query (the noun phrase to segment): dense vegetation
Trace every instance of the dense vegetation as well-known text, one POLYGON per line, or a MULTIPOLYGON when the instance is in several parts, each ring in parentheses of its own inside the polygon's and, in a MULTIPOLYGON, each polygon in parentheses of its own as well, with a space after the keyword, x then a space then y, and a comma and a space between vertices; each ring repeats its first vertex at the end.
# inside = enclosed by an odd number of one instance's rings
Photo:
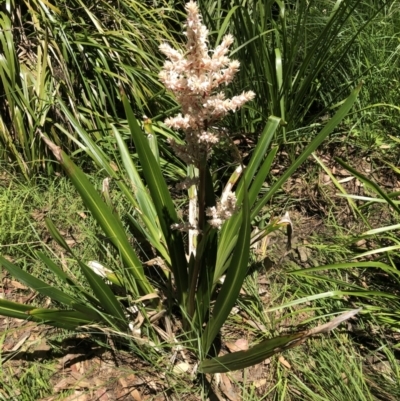
MULTIPOLYGON (((221 398, 259 400, 396 400, 400 397, 398 352, 400 321, 399 239, 400 5, 396 0, 198 1, 203 20, 209 30, 208 47, 214 50, 228 33, 235 39, 228 57, 241 63, 233 82, 224 89, 227 98, 252 90, 256 98, 215 125, 227 139, 208 156, 208 162, 187 166, 171 147, 171 142, 182 144, 183 134, 163 122, 179 112, 181 104, 158 78, 166 57, 158 48, 162 42, 181 49, 188 38, 181 33, 185 18, 185 1, 155 1, 5 0, 0 6, 0 258, 2 280, 0 314, 22 320, 1 318, 2 339, 0 399, 99 399, 98 389, 130 399, 150 399, 163 392, 174 399, 206 399, 211 387, 221 398), (190 221, 186 193, 175 187, 188 175, 204 182, 204 205, 198 209, 218 205, 234 184, 239 207, 220 233, 203 223, 199 237, 173 232, 170 225, 190 221), (95 383, 92 366, 82 370, 79 380, 61 385, 60 361, 66 354, 65 338, 97 344, 120 361, 112 380, 95 383), (262 343, 264 350, 251 354, 257 362, 268 360, 214 384, 206 374, 224 370, 210 359, 219 340, 227 371, 249 366, 234 359, 234 352, 262 343), (311 337, 311 329, 341 313, 361 308, 357 316, 326 337, 311 337), (129 393, 119 380, 133 372, 144 379, 129 393), (45 339, 49 347, 43 360, 35 356, 38 339, 45 339), (106 266, 106 281, 94 274, 95 266, 106 266), (182 249, 196 249, 187 263, 182 249), (48 331, 48 325, 31 326, 31 320, 59 328, 48 331), (214 273, 212 279, 199 268, 205 266, 214 273), (274 357, 277 351, 303 344, 274 357), (241 165, 248 168, 241 176, 236 168, 241 165)), ((190 200, 202 192, 202 186, 188 188, 190 200)))

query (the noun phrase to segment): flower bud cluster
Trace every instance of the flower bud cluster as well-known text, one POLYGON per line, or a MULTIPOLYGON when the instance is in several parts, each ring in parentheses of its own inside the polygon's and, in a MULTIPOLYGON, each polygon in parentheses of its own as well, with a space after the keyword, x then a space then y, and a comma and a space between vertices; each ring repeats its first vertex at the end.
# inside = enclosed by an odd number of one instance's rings
POLYGON ((210 207, 206 209, 206 214, 209 218, 208 223, 215 228, 220 229, 225 220, 228 220, 236 210, 236 203, 237 201, 235 193, 231 192, 225 197, 221 198, 216 207, 210 207))
POLYGON ((211 125, 225 116, 228 112, 240 109, 243 104, 253 99, 255 95, 251 90, 227 100, 223 92, 215 92, 220 85, 227 85, 232 81, 239 68, 239 62, 228 58, 227 53, 234 40, 232 35, 226 35, 210 56, 207 41, 208 30, 202 23, 202 19, 196 2, 191 1, 185 5, 187 13, 186 31, 187 41, 185 51, 174 49, 166 43, 160 45, 160 50, 168 57, 159 76, 165 87, 173 92, 182 109, 181 113, 176 116, 165 120, 167 126, 185 132, 185 144, 181 145, 172 141, 171 145, 179 157, 188 164, 194 164, 197 168, 203 159, 208 157, 213 146, 221 140, 218 132, 211 131, 211 125))

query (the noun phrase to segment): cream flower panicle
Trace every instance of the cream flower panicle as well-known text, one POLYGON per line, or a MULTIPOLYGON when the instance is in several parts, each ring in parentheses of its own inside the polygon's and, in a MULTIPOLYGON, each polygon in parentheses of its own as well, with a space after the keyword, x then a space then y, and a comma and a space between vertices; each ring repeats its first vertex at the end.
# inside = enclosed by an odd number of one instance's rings
MULTIPOLYGON (((160 45, 160 50, 167 58, 159 77, 167 89, 171 90, 175 95, 182 108, 182 113, 165 121, 166 125, 174 129, 183 131, 186 135, 185 139, 188 152, 194 151, 189 157, 197 167, 199 162, 208 156, 213 146, 218 143, 219 135, 209 132, 209 127, 217 121, 225 117, 228 112, 235 112, 245 103, 254 98, 254 93, 250 91, 226 100, 223 93, 215 92, 220 85, 226 85, 230 83, 239 69, 239 61, 231 61, 227 55, 234 40, 233 35, 227 34, 213 52, 209 51, 207 42, 208 30, 203 24, 197 3, 191 1, 186 4, 187 20, 185 25, 187 41, 185 51, 173 49, 169 44, 164 43, 160 45)), ((180 153, 185 150, 181 147, 180 153)))
MULTIPOLYGON (((228 54, 230 47, 234 41, 234 37, 229 34, 224 37, 221 42, 213 51, 209 50, 207 41, 208 31, 203 22, 197 3, 191 0, 186 5, 187 18, 185 26, 186 45, 184 51, 175 49, 166 43, 160 44, 160 51, 167 57, 159 77, 166 88, 172 91, 181 107, 181 114, 165 119, 165 124, 171 128, 185 132, 185 144, 179 144, 171 139, 170 143, 177 156, 187 163, 199 167, 209 156, 214 146, 218 144, 223 134, 215 128, 215 123, 223 118, 230 112, 235 112, 247 102, 252 100, 256 96, 251 90, 227 100, 223 92, 217 92, 218 87, 228 85, 234 78, 239 69, 239 61, 229 59, 228 54)), ((215 208, 208 209, 207 214, 210 218, 209 223, 219 228, 225 220, 230 217, 235 209, 236 199, 232 193, 228 198, 220 201, 215 208)))

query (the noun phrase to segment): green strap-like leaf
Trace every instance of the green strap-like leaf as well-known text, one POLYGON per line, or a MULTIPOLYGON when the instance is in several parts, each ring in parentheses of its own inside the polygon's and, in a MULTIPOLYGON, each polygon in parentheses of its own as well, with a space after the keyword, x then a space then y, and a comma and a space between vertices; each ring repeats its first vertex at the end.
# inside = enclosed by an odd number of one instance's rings
POLYGON ((183 302, 186 298, 188 285, 187 264, 182 236, 180 232, 171 228, 172 225, 178 222, 175 206, 170 195, 167 185, 154 155, 144 135, 137 122, 126 95, 122 92, 122 98, 125 111, 131 132, 142 168, 144 177, 149 188, 150 192, 168 248, 171 259, 171 268, 174 274, 177 288, 177 293, 183 302))
POLYGON ((52 300, 71 307, 81 312, 79 313, 85 314, 86 318, 90 320, 99 320, 101 319, 97 312, 92 308, 83 304, 76 299, 70 296, 63 291, 56 288, 33 276, 0 256, 0 264, 14 277, 19 281, 36 291, 51 298, 52 300))
POLYGON ((57 243, 59 245, 72 255, 73 253, 71 249, 66 242, 52 221, 49 217, 46 217, 45 220, 46 227, 47 227, 50 233, 53 238, 57 243))
POLYGON ((313 272, 322 272, 327 270, 348 269, 358 269, 356 268, 365 269, 380 269, 389 274, 393 277, 398 280, 400 277, 400 272, 398 269, 394 268, 387 264, 381 262, 375 261, 357 262, 351 262, 341 263, 326 265, 315 267, 302 269, 298 270, 288 271, 287 274, 291 274, 301 276, 303 275, 306 276, 313 272))
POLYGON ((277 152, 279 147, 274 147, 276 148, 271 149, 260 168, 255 177, 253 181, 249 190, 249 199, 250 209, 256 201, 261 189, 265 182, 270 170, 272 164, 275 158, 277 152))
POLYGON ((77 283, 70 277, 59 267, 49 258, 42 252, 36 252, 36 255, 45 263, 48 268, 66 284, 78 292, 79 295, 83 295, 94 307, 99 308, 100 304, 98 300, 85 290, 81 285, 77 285, 77 283))
POLYGON ((239 351, 208 360, 203 360, 199 366, 199 371, 208 374, 222 373, 241 369, 258 364, 267 358, 288 348, 295 346, 304 334, 302 333, 297 333, 295 334, 287 335, 274 338, 263 341, 250 349, 245 351, 239 351))
POLYGON ((144 294, 155 292, 144 274, 143 267, 129 241, 120 220, 114 216, 113 211, 108 207, 89 180, 86 176, 69 158, 62 150, 46 138, 42 137, 53 152, 56 157, 80 194, 85 204, 101 227, 107 237, 119 251, 127 269, 126 271, 131 273, 136 283, 140 288, 144 294))
POLYGON ((80 312, 71 310, 67 310, 45 309, 38 308, 27 311, 28 316, 32 316, 36 320, 41 319, 43 323, 58 327, 63 328, 70 330, 75 330, 80 326, 93 324, 97 322, 90 319, 84 314, 80 312))
POLYGON ((214 273, 214 279, 213 281, 215 285, 225 272, 230 258, 237 242, 238 235, 242 219, 242 215, 238 213, 232 216, 223 226, 220 234, 215 272, 214 273))
POLYGON ((43 281, 37 278, 26 272, 17 266, 13 264, 1 256, 0 257, 0 265, 6 269, 9 273, 19 281, 27 286, 40 293, 51 298, 53 300, 61 303, 65 305, 70 305, 73 303, 77 302, 77 300, 66 294, 62 291, 49 285, 43 281))
MULTIPOLYGON (((113 133, 116 138, 122 161, 130 181, 133 194, 137 201, 140 212, 139 216, 147 228, 146 232, 146 236, 150 241, 152 245, 157 249, 160 254, 164 256, 165 252, 165 240, 158 224, 158 218, 151 198, 139 174, 126 145, 116 127, 112 126, 113 133)), ((167 255, 167 261, 169 258, 167 255)))
MULTIPOLYGON (((245 170, 243 175, 239 182, 236 192, 239 203, 244 191, 244 182, 251 183, 255 176, 255 179, 249 190, 249 203, 251 209, 258 195, 260 189, 269 171, 270 163, 276 151, 271 151, 265 159, 268 148, 275 133, 279 126, 281 119, 273 116, 270 116, 266 125, 262 133, 248 165, 245 170)), ((241 220, 241 215, 235 215, 225 223, 221 231, 218 250, 214 279, 215 284, 223 274, 227 266, 228 261, 231 256, 236 243, 241 220)))
POLYGON ((101 304, 105 311, 117 320, 119 327, 126 329, 128 325, 127 319, 122 309, 121 305, 117 299, 109 286, 105 283, 101 277, 100 277, 87 266, 83 263, 79 262, 81 268, 93 291, 101 303, 101 304))
POLYGON ((238 240, 235 248, 233 252, 233 256, 230 264, 227 270, 226 277, 219 293, 209 321, 202 336, 202 350, 205 356, 209 351, 211 346, 216 336, 224 323, 236 301, 246 275, 247 271, 250 249, 250 235, 251 231, 250 222, 250 213, 247 193, 244 193, 242 207, 240 213, 242 216, 242 220, 238 236, 238 240))
POLYGON ((253 152, 252 156, 248 165, 245 170, 244 174, 241 180, 239 185, 239 189, 237 195, 240 196, 241 189, 245 180, 249 184, 251 183, 259 168, 264 159, 267 152, 270 144, 279 126, 281 119, 274 116, 270 116, 257 144, 253 152))
POLYGON ((213 282, 216 258, 218 243, 218 234, 216 229, 210 228, 206 233, 198 247, 196 253, 196 258, 200 258, 201 262, 200 263, 201 268, 199 274, 198 284, 195 299, 195 312, 193 321, 197 329, 201 329, 205 320, 210 307, 211 298, 213 291, 213 282))
POLYGON ((333 117, 328 122, 322 130, 306 148, 302 153, 285 172, 271 187, 267 194, 263 196, 261 200, 256 205, 252 211, 251 218, 252 221, 256 217, 263 207, 282 186, 286 181, 297 169, 318 147, 337 126, 347 114, 353 105, 361 89, 361 83, 357 87, 345 101, 333 117))
POLYGON ((2 299, 0 299, 0 315, 5 316, 21 319, 28 319, 29 317, 27 313, 27 312, 32 310, 36 308, 35 307, 14 302, 2 299))

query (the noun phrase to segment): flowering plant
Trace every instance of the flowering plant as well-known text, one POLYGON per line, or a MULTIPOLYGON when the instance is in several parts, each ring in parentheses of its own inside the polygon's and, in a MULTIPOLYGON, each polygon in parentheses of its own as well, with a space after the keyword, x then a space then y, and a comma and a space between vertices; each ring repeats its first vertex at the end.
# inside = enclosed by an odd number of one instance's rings
POLYGON ((202 23, 197 5, 191 0, 186 6, 187 15, 186 30, 187 41, 185 51, 172 49, 168 44, 161 44, 160 49, 168 58, 159 76, 166 87, 174 93, 182 109, 181 113, 164 121, 168 127, 185 132, 184 143, 171 141, 171 146, 188 167, 188 178, 179 186, 188 190, 188 204, 187 221, 180 220, 159 163, 157 145, 150 121, 145 121, 146 138, 137 121, 125 93, 121 94, 131 133, 142 169, 143 180, 139 174, 118 127, 114 125, 110 127, 120 151, 121 169, 113 168, 112 162, 75 121, 74 125, 79 132, 85 149, 108 175, 103 186, 103 200, 86 176, 59 147, 54 144, 39 130, 40 135, 52 151, 79 192, 87 206, 116 250, 121 262, 116 269, 105 268, 97 262, 84 263, 67 244, 49 218, 46 223, 54 238, 77 262, 91 288, 91 292, 86 291, 43 253, 38 254, 39 259, 66 285, 62 291, 32 276, 1 256, 0 264, 16 277, 39 292, 64 305, 67 309, 41 309, 0 299, 0 313, 19 318, 28 318, 69 329, 101 327, 111 327, 114 332, 129 332, 136 337, 145 319, 132 321, 132 313, 157 313, 168 314, 172 320, 171 305, 179 305, 185 342, 197 355, 200 360, 199 371, 206 373, 222 372, 252 365, 285 348, 298 344, 307 336, 331 329, 357 312, 350 312, 317 330, 292 334, 264 341, 248 350, 217 357, 213 346, 215 339, 235 304, 247 272, 251 245, 275 230, 291 223, 288 217, 272 221, 260 232, 252 231, 251 223, 264 206, 294 171, 317 147, 340 122, 353 105, 360 87, 354 91, 324 128, 283 175, 272 185, 264 196, 259 196, 278 148, 270 148, 270 143, 280 124, 280 119, 273 116, 269 118, 246 168, 238 157, 237 164, 218 201, 215 195, 212 176, 207 163, 214 149, 227 135, 216 125, 227 113, 236 111, 256 95, 250 90, 228 100, 216 89, 231 82, 239 68, 239 63, 228 58, 227 54, 234 37, 226 35, 210 56, 207 44, 207 29, 202 23), (113 206, 107 183, 112 177, 136 213, 130 217, 134 227, 155 251, 155 258, 143 262, 130 242, 123 225, 113 206), (143 264, 158 264, 163 275, 157 284, 151 283, 143 268, 143 264), (109 282, 125 289, 124 303, 115 295, 109 282), (141 311, 136 305, 127 307, 125 303, 142 304, 141 311), (184 234, 187 230, 187 242, 184 234))

